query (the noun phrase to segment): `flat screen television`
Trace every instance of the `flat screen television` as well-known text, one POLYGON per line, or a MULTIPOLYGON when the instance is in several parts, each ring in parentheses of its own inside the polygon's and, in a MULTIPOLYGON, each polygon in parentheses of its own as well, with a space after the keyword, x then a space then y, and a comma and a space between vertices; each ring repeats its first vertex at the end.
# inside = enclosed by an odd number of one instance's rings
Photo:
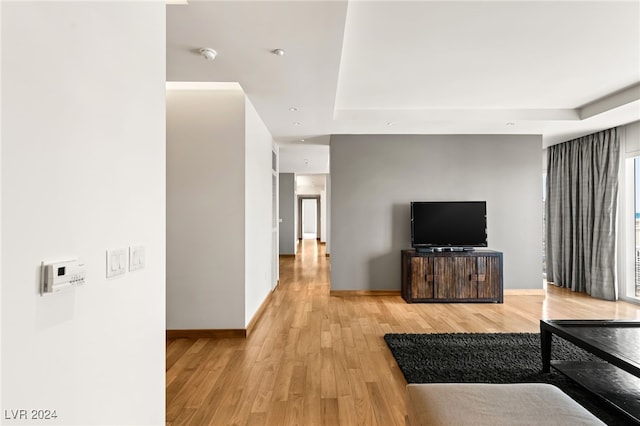
POLYGON ((411 202, 411 237, 412 247, 419 249, 448 248, 462 248, 487 247, 486 201, 461 201, 419 202, 411 202))

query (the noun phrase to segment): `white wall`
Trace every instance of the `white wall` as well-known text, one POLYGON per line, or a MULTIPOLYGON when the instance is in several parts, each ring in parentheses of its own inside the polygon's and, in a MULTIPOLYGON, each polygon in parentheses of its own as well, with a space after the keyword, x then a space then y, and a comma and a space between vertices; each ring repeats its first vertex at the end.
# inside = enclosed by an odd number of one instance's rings
POLYGON ((298 185, 297 188, 297 194, 302 195, 320 195, 324 187, 320 187, 303 185, 302 186, 298 185))
POLYGON ((279 254, 295 254, 297 241, 296 237, 295 216, 296 212, 295 175, 292 173, 280 173, 279 178, 280 191, 279 198, 279 202, 280 206, 279 210, 281 222, 279 224, 280 231, 279 236, 280 243, 279 248, 279 254))
MULTIPOLYGON (((37 424, 92 425, 155 425, 164 423, 165 296, 165 2, 6 2, 1 2, 2 60, 2 257, 2 299, 1 366, 2 410, 56 409, 57 419, 37 424), (87 264, 87 281, 83 287, 42 297, 38 291, 40 261, 44 259, 78 255, 87 264), (137 243, 146 247, 146 268, 112 279, 105 278, 105 249, 124 248, 137 243)), ((5 420, 5 425, 33 423, 5 420)))
POLYGON ((504 287, 510 289, 533 289, 542 287, 541 250, 542 220, 540 155, 543 140, 538 136, 455 135, 413 136, 373 135, 361 136, 332 135, 331 144, 331 280, 333 290, 383 290, 400 288, 400 250, 410 247, 410 202, 422 200, 487 200, 489 248, 504 252, 504 287))
MULTIPOLYGON (((0 2, 0 101, 2 98, 2 56, 1 52, 2 40, 2 5, 0 2)), ((1 292, 2 284, 2 262, 0 260, 0 343, 1 342, 2 320, 2 290, 1 292)), ((1 191, 0 194, 0 259, 2 259, 2 202, 1 191)), ((0 130, 0 189, 2 184, 2 133, 0 130)), ((0 378, 0 408, 2 408, 2 388, 4 387, 0 378)), ((2 356, 1 343, 0 345, 0 377, 2 377, 2 356)), ((2 129, 2 102, 0 102, 0 129, 2 129)))
POLYGON ((245 141, 245 94, 239 88, 227 90, 167 90, 167 329, 243 329, 245 324, 245 141))
POLYGON ((272 258, 273 243, 272 238, 272 226, 273 222, 272 211, 272 137, 251 103, 246 98, 245 109, 246 141, 245 156, 245 295, 245 327, 249 323, 271 290, 272 258))
POLYGON ((321 223, 320 236, 320 241, 326 243, 327 231, 327 191, 322 189, 320 196, 321 205, 320 214, 321 223))
POLYGON ((631 154, 632 153, 634 154, 640 152, 640 121, 635 122, 624 126, 619 127, 624 134, 623 138, 624 138, 625 153, 631 154))
POLYGON ((331 252, 331 203, 332 205, 331 198, 331 176, 329 173, 326 177, 326 216, 325 214, 326 225, 324 228, 327 230, 326 235, 326 253, 328 256, 331 252))
MULTIPOLYGON (((297 247, 298 239, 299 238, 303 237, 300 235, 299 229, 300 225, 299 224, 301 220, 300 215, 298 203, 299 202, 298 197, 297 185, 294 185, 295 188, 294 193, 294 207, 295 205, 294 212, 294 223, 295 241, 294 243, 297 247)), ((295 176, 294 174, 294 178, 295 180, 295 176)), ((295 247, 294 250, 295 252, 295 247)))

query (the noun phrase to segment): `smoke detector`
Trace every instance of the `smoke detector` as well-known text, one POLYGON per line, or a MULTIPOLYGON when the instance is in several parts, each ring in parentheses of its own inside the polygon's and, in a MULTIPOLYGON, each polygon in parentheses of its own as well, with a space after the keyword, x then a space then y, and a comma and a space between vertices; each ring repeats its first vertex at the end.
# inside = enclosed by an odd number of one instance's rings
POLYGON ((210 48, 204 48, 200 49, 200 54, 207 60, 213 60, 216 58, 217 54, 217 53, 214 49, 210 48))

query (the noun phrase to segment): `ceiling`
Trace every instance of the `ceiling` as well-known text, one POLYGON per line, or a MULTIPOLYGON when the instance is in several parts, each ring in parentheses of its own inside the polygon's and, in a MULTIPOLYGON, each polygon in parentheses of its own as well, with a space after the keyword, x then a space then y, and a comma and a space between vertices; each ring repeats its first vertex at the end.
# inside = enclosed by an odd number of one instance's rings
POLYGON ((187 5, 167 5, 167 81, 239 82, 276 141, 283 146, 328 144, 330 134, 541 134, 546 146, 599 130, 640 120, 640 1, 391 1, 362 0, 292 1, 207 1, 189 0, 187 5), (214 61, 207 61, 198 53, 201 47, 211 47, 219 53, 214 61), (275 49, 284 49, 282 57, 271 52, 275 49))
POLYGON ((279 173, 285 173, 325 174, 329 172, 329 145, 308 143, 294 144, 284 144, 280 147, 279 154, 279 173))
POLYGON ((325 175, 313 174, 308 175, 304 174, 297 174, 295 179, 296 183, 297 193, 304 195, 308 189, 313 188, 313 193, 318 193, 323 190, 325 190, 326 184, 325 175))

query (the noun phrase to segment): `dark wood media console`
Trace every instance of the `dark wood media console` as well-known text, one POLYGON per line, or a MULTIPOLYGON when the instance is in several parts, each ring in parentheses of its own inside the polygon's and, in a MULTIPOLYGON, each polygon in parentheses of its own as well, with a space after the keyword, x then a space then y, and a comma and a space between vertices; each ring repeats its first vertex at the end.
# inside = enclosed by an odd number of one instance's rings
POLYGON ((502 252, 489 250, 460 251, 423 253, 411 249, 402 251, 402 271, 401 292, 402 296, 407 303, 426 302, 492 302, 503 303, 502 252))

